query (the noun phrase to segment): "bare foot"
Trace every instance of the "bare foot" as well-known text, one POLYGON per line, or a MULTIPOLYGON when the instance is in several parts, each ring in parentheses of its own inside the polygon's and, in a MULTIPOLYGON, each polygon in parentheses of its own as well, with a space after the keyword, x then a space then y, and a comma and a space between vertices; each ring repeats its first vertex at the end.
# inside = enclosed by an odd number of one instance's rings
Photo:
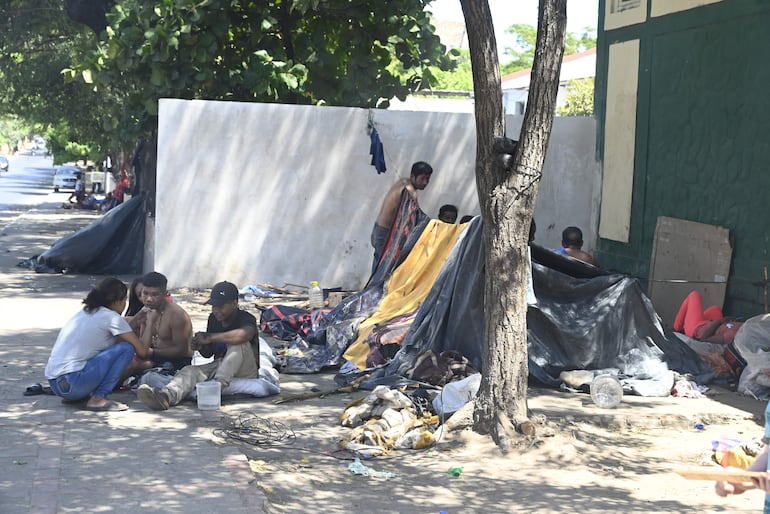
POLYGON ((88 401, 85 406, 86 410, 99 411, 120 411, 127 410, 128 406, 124 404, 110 400, 106 398, 100 397, 91 397, 88 401))

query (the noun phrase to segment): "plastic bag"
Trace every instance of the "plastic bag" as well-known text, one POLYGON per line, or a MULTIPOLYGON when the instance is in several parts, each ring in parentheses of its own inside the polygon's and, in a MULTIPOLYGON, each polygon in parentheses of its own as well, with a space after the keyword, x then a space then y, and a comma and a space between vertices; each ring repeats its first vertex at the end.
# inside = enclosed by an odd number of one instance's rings
POLYGON ((442 390, 434 399, 432 403, 437 414, 444 415, 454 413, 467 403, 474 399, 478 391, 480 385, 481 377, 481 373, 477 373, 458 381, 452 382, 445 385, 442 390))

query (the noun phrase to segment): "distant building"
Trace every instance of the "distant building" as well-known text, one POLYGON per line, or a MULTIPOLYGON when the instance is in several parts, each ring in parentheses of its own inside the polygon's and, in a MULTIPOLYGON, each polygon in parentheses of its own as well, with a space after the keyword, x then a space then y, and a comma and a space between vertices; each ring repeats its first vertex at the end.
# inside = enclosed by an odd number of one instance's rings
MULTIPOLYGON (((557 107, 564 106, 566 102, 567 85, 570 81, 595 77, 596 71, 596 49, 592 48, 583 52, 568 56, 563 59, 560 76, 560 84, 557 96, 557 107)), ((506 75, 502 77, 502 86, 504 110, 508 114, 521 115, 525 112, 529 90, 532 69, 528 68, 506 75)))
POLYGON ((395 97, 390 100, 389 110, 410 111, 445 112, 470 113, 474 113, 474 103, 472 93, 468 92, 434 91, 427 91, 408 95, 404 101, 402 101, 395 97))

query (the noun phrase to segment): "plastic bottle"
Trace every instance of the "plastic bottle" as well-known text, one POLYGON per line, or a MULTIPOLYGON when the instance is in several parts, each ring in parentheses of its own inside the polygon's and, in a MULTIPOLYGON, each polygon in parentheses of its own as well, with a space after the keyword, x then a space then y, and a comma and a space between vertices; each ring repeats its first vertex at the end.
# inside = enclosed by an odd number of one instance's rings
POLYGON ((319 309, 323 308, 323 292, 319 285, 318 281, 310 281, 309 298, 309 303, 310 309, 319 309))
POLYGON ((623 390, 620 382, 617 377, 607 374, 604 374, 595 376, 590 385, 590 394, 593 401, 596 405, 602 408, 612 408, 616 407, 621 403, 623 395, 623 390))
POLYGON ((317 281, 310 281, 309 298, 309 305, 310 309, 312 330, 314 331, 318 329, 318 321, 321 313, 315 313, 312 311, 323 308, 323 292, 317 281))

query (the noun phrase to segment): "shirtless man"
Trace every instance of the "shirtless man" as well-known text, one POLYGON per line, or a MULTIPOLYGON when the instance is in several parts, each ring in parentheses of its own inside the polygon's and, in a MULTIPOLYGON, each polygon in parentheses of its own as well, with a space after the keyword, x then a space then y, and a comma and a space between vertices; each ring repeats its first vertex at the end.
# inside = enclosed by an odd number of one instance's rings
POLYGON ((235 284, 226 281, 215 284, 207 303, 213 308, 207 323, 207 332, 196 332, 193 342, 204 357, 214 356, 214 361, 205 364, 187 366, 177 373, 169 383, 157 390, 146 383, 137 388, 137 398, 146 405, 155 410, 166 410, 178 404, 192 392, 198 383, 209 380, 219 381, 222 389, 226 388, 234 378, 259 378, 259 342, 257 321, 255 317, 239 307, 239 290, 235 284))
POLYGON ((562 233, 562 248, 555 251, 558 253, 569 256, 587 263, 596 266, 596 262, 592 255, 586 252, 582 251, 583 239, 582 231, 577 227, 571 226, 564 229, 562 233))
POLYGON ((158 272, 150 272, 141 278, 142 287, 141 299, 144 306, 129 322, 141 341, 150 343, 151 353, 150 359, 144 360, 135 357, 123 377, 169 363, 175 371, 191 363, 192 351, 192 325, 189 315, 179 306, 166 300, 167 290, 167 278, 158 272))
POLYGON ((386 193, 371 234, 371 243, 374 249, 374 259, 372 267, 372 272, 376 269, 383 252, 400 200, 402 191, 406 189, 413 198, 417 201, 417 191, 425 189, 429 182, 433 169, 427 162, 419 161, 412 165, 409 179, 402 178, 386 193))

